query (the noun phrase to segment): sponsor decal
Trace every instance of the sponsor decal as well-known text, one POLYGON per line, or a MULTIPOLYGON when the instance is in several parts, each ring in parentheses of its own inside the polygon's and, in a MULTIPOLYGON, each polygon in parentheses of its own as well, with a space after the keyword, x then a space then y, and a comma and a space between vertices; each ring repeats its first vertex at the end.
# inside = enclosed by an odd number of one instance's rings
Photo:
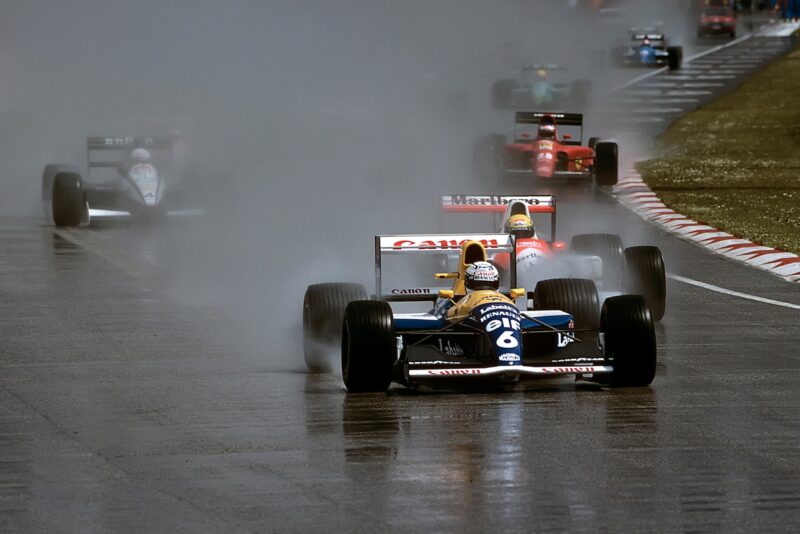
MULTIPOLYGON (((459 248, 470 239, 454 240, 455 239, 431 240, 415 241, 405 239, 407 240, 399 240, 394 243, 393 248, 398 251, 404 247, 411 247, 429 249, 455 249, 459 248)), ((478 241, 486 247, 493 248, 498 248, 498 241, 494 239, 483 239, 478 241)))
POLYGON ((498 356, 498 360, 500 361, 509 362, 519 362, 520 360, 520 356, 516 354, 512 353, 505 353, 498 356))
POLYGON ((540 141, 539 145, 539 149, 542 150, 553 150, 554 144, 552 141, 540 141))
POLYGON ((435 360, 428 361, 409 361, 408 364, 411 365, 453 365, 453 362, 449 361, 435 360))
POLYGON ((559 332, 557 335, 557 345, 560 349, 565 347, 570 343, 574 342, 575 340, 571 337, 562 333, 559 332))
POLYGON ((517 356, 517 362, 521 361, 521 340, 520 336, 521 324, 521 317, 518 309, 513 304, 506 302, 499 302, 481 305, 473 309, 472 316, 483 328, 489 337, 496 354, 513 354, 517 356))
POLYGON ((427 294, 431 294, 432 292, 430 288, 394 288, 390 290, 390 294, 399 295, 410 295, 427 294))
POLYGON ((580 373, 591 373, 595 372, 596 367, 592 366, 587 366, 583 367, 542 367, 543 372, 548 373, 557 374, 580 373))
POLYGON ((443 204, 457 206, 474 206, 485 205, 490 206, 494 205, 503 206, 507 205, 515 201, 520 201, 529 205, 550 204, 550 197, 543 198, 535 197, 506 197, 494 195, 451 195, 443 198, 443 204))
POLYGON ((464 356, 464 350, 459 344, 451 342, 448 338, 444 343, 440 337, 438 340, 439 350, 443 353, 449 356, 464 356))
POLYGON ((604 358, 575 357, 577 358, 570 358, 554 359, 552 363, 563 364, 578 364, 582 363, 589 364, 593 364, 597 362, 602 362, 604 358))
POLYGON ((430 375, 472 375, 481 374, 481 369, 450 369, 448 370, 429 370, 428 373, 430 375))

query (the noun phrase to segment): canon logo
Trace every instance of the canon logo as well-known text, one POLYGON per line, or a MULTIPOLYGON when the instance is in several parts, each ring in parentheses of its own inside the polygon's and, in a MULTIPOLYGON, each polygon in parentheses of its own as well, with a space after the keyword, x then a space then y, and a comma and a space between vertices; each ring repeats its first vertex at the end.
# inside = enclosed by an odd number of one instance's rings
POLYGON ((543 371, 546 373, 563 374, 572 373, 591 373, 595 372, 595 367, 557 367, 555 368, 543 368, 543 371))
POLYGON ((429 370, 427 374, 434 375, 468 375, 481 374, 481 369, 453 369, 451 370, 429 370))
POLYGON ((430 294, 431 292, 430 288, 398 288, 390 290, 390 294, 403 295, 430 294))
MULTIPOLYGON (((393 245, 394 249, 401 249, 404 247, 410 247, 426 249, 454 249, 460 247, 470 239, 464 239, 459 241, 455 240, 425 240, 421 241, 405 240, 398 240, 393 245)), ((498 247, 498 241, 494 239, 489 240, 480 240, 479 242, 486 247, 494 248, 498 247)))

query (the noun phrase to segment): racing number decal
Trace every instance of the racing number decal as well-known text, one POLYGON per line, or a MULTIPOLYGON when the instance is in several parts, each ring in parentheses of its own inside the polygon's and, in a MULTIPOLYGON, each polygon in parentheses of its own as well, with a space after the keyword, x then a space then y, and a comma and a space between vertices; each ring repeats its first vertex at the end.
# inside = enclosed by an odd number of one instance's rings
POLYGON ((496 345, 505 349, 515 348, 519 346, 519 342, 514 333, 520 331, 520 323, 516 320, 510 320, 504 317, 502 320, 491 320, 486 326, 486 332, 491 333, 501 327, 504 327, 503 331, 499 333, 499 335, 495 341, 496 345))
POLYGON ((499 363, 503 365, 521 365, 521 317, 518 309, 512 304, 506 301, 485 303, 472 309, 472 317, 486 333, 490 339, 499 363))

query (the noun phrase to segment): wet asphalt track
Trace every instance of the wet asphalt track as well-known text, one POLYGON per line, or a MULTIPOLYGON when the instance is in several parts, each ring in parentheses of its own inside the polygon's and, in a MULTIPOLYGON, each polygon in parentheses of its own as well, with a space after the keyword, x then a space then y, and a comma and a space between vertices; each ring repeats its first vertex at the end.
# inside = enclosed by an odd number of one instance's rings
MULTIPOLYGON (((388 394, 347 395, 335 375, 312 375, 267 365, 259 352, 241 342, 242 327, 224 309, 195 303, 158 287, 158 249, 147 236, 121 247, 118 229, 55 231, 32 220, 1 219, 0 300, 3 334, 0 362, 0 530, 37 532, 171 532, 580 531, 794 532, 800 529, 800 311, 728 296, 669 280, 667 317, 658 328, 660 366, 652 388, 611 390, 559 380, 528 383, 505 393, 418 394, 395 388, 388 394)), ((628 244, 654 242, 663 248, 671 273, 743 292, 800 305, 800 287, 746 266, 723 260, 646 225, 603 193, 586 192, 560 204, 560 225, 564 237, 587 228, 569 228, 570 215, 591 208, 597 215, 597 230, 620 230, 628 244)))

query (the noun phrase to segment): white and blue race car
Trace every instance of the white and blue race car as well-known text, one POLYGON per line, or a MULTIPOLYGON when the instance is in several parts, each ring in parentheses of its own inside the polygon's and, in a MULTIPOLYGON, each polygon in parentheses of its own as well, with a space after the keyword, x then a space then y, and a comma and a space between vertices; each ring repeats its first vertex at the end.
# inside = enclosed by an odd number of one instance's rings
POLYGON ((348 392, 385 391, 395 382, 411 388, 475 382, 508 383, 526 376, 572 375, 578 378, 618 386, 646 386, 653 381, 656 365, 655 334, 651 315, 641 295, 624 295, 608 298, 601 308, 593 281, 581 279, 556 279, 540 281, 529 299, 525 289, 516 287, 515 261, 504 276, 498 290, 466 291, 463 276, 468 265, 487 259, 489 253, 515 254, 514 237, 504 234, 452 234, 375 236, 376 278, 375 295, 367 299, 365 288, 352 284, 317 284, 308 287, 304 301, 305 356, 310 368, 318 370, 324 366, 316 349, 325 342, 334 343, 335 325, 340 325, 342 375, 348 392), (431 284, 384 287, 384 280, 395 275, 407 283, 427 261, 437 265, 442 259, 458 261, 452 271, 435 273, 431 284), (405 310, 400 308, 428 303, 420 310, 405 310), (451 281, 447 289, 440 284, 451 281))
POLYGON ((95 219, 126 218, 130 217, 149 220, 166 215, 200 215, 203 210, 191 205, 197 202, 177 177, 173 165, 173 140, 166 137, 88 137, 86 144, 86 172, 82 175, 77 166, 65 164, 47 164, 42 175, 42 200, 45 217, 57 226, 70 227, 89 224, 95 219))

